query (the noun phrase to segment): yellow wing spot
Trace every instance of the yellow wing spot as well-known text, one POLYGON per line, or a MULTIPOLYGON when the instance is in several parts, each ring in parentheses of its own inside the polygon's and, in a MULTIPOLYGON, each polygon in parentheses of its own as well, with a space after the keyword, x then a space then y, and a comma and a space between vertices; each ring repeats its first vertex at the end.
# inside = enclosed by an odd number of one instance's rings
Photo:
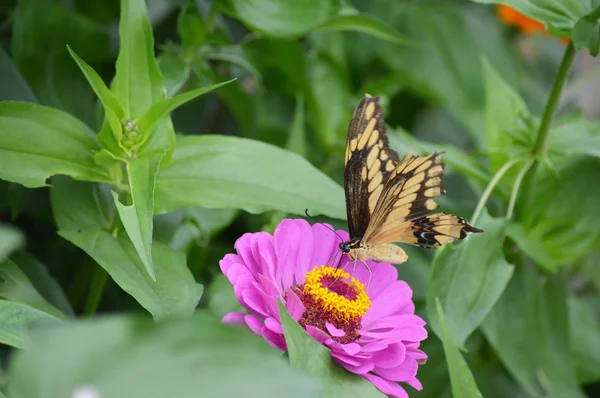
POLYGON ((369 197, 369 207, 371 214, 376 206, 380 196, 383 190, 383 185, 379 184, 371 194, 369 197))
POLYGON ((372 98, 372 95, 368 94, 370 93, 366 93, 363 95, 367 98, 372 98))
POLYGON ((439 175, 443 172, 443 169, 441 165, 437 165, 429 169, 427 173, 429 177, 435 177, 439 175))
POLYGON ((369 170, 368 173, 368 178, 369 180, 373 179, 374 175, 378 172, 380 171, 380 167, 381 165, 379 160, 376 160, 369 170))
POLYGON ((368 105, 365 112, 366 118, 368 119, 372 118, 373 115, 375 110, 375 103, 372 102, 368 104, 368 105))
POLYGON ((374 129, 372 133, 367 144, 369 147, 375 144, 379 137, 379 131, 374 129))
POLYGON ((353 139, 352 139, 349 146, 350 146, 351 150, 351 151, 355 151, 357 147, 357 139, 355 138, 353 139))
POLYGON ((425 158, 417 158, 412 161, 404 170, 404 174, 405 173, 409 172, 415 169, 424 163, 428 161, 428 157, 423 157, 425 158))
POLYGON ((410 213, 410 206, 408 207, 404 207, 398 208, 390 212, 387 218, 388 220, 392 220, 401 219, 407 217, 410 213))
POLYGON ((361 175, 361 179, 364 181, 366 181, 367 177, 367 170, 366 166, 362 168, 361 175))
POLYGON ((382 180, 383 177, 381 172, 378 172, 374 177, 369 183, 368 187, 368 191, 371 192, 375 190, 375 188, 381 184, 382 180))
POLYGON ((375 126, 376 122, 376 119, 371 119, 369 121, 358 142, 358 149, 363 149, 367 143, 375 126))
POLYGON ((439 206, 438 205, 433 199, 428 199, 425 201, 425 205, 426 209, 430 211, 435 209, 439 206))
POLYGON ((372 167, 378 157, 380 149, 376 146, 374 147, 373 147, 369 153, 368 157, 367 155, 366 163, 368 167, 372 167))
POLYGON ((438 226, 431 228, 435 231, 441 234, 455 236, 455 235, 456 234, 452 233, 453 227, 452 225, 440 225, 442 226, 438 226))
POLYGON ((416 169, 415 173, 418 173, 423 172, 429 168, 434 163, 430 160, 429 160, 425 162, 416 169))
POLYGON ((427 197, 436 197, 441 195, 441 191, 439 187, 435 187, 431 188, 427 188, 429 189, 425 190, 424 195, 427 197))
POLYGON ((385 167, 385 170, 389 172, 393 170, 395 166, 394 165, 392 161, 390 160, 388 160, 385 167))
POLYGON ((380 160, 383 161, 387 160, 389 156, 388 155, 386 151, 382 151, 380 155, 380 160))
POLYGON ((408 204, 412 203, 417 197, 417 195, 416 193, 412 193, 405 196, 404 196, 395 203, 394 202, 394 207, 399 207, 408 204))
POLYGON ((409 194, 418 192, 421 187, 421 185, 417 184, 402 190, 398 193, 399 197, 402 197, 409 194))
POLYGON ((425 184, 426 187, 432 187, 437 186, 441 183, 441 179, 439 177, 435 177, 427 180, 425 184))
POLYGON ((442 235, 439 235, 435 236, 435 238, 439 243, 441 245, 454 241, 454 238, 453 238, 449 236, 442 235))
POLYGON ((409 187, 414 185, 419 184, 425 179, 425 174, 421 172, 421 173, 415 175, 405 182, 404 187, 409 187))

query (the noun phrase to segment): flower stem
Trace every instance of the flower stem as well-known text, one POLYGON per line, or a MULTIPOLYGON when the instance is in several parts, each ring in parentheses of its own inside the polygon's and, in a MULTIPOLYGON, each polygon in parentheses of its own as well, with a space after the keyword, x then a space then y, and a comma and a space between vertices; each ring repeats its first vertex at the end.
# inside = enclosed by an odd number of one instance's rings
POLYGON ((107 272, 100 266, 98 264, 94 273, 90 288, 84 307, 84 314, 88 316, 94 315, 96 311, 102 295, 103 290, 107 280, 107 272))
POLYGON ((470 220, 471 224, 475 224, 488 199, 492 192, 495 187, 507 171, 513 166, 517 163, 523 159, 520 158, 510 160, 503 165, 496 173, 492 178, 486 187, 479 200, 475 210, 470 220))
POLYGON ((521 169, 518 174, 515 180, 511 194, 507 211, 506 217, 509 221, 512 218, 517 197, 519 192, 520 186, 527 172, 534 163, 534 159, 529 159, 521 169))
POLYGON ((551 92, 547 102, 545 106, 542 118, 537 134, 536 139, 531 149, 531 154, 535 156, 542 152, 546 143, 551 123, 555 112, 559 102, 564 85, 567 79, 568 73, 573 62, 576 51, 572 42, 570 42, 564 54, 557 74, 555 78, 551 92))

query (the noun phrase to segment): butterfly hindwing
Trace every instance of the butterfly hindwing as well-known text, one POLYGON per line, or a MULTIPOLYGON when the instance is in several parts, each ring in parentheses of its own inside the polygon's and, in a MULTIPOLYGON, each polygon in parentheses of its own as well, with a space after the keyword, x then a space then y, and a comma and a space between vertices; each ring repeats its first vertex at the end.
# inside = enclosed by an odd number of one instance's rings
POLYGON ((344 186, 346 199, 347 215, 349 222, 350 238, 362 237, 367 229, 373 212, 383 191, 385 183, 398 164, 398 155, 389 148, 382 111, 378 97, 372 97, 367 95, 361 101, 355 110, 350 124, 346 146, 344 186))

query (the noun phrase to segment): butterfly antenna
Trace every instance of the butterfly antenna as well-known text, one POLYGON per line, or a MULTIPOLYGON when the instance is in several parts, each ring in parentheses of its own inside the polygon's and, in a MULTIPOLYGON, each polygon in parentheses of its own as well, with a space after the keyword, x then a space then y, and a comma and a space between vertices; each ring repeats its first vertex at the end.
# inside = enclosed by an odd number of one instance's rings
POLYGON ((333 232, 339 237, 342 242, 344 242, 344 240, 332 227, 325 224, 321 222, 319 222, 313 217, 308 213, 308 209, 305 209, 305 212, 306 216, 316 223, 319 224, 320 224, 327 228, 333 232))

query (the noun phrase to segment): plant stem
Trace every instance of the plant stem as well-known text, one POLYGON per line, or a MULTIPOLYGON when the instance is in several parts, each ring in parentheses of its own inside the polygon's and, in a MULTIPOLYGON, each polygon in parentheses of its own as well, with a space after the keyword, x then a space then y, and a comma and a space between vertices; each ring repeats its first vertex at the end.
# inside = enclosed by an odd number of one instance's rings
POLYGON ((498 183, 506 172, 513 166, 517 163, 523 159, 520 158, 510 160, 503 165, 496 173, 492 178, 486 187, 479 200, 475 210, 470 220, 471 224, 475 224, 478 218, 494 188, 498 183))
POLYGON ((550 126, 555 112, 560 99, 563 88, 565 83, 576 52, 572 41, 568 46, 564 54, 557 74, 555 78, 551 92, 547 102, 545 106, 542 118, 537 134, 536 139, 531 149, 531 154, 535 156, 542 152, 546 144, 550 126))
POLYGON ((97 265, 94 273, 90 288, 84 307, 84 314, 87 316, 91 316, 95 314, 101 298, 103 290, 107 280, 107 273, 101 266, 97 265))
POLYGON ((519 172, 515 180, 511 194, 507 211, 506 218, 510 220, 512 218, 517 197, 519 192, 520 186, 527 172, 530 168, 534 162, 534 159, 531 159, 525 163, 525 164, 519 172))

